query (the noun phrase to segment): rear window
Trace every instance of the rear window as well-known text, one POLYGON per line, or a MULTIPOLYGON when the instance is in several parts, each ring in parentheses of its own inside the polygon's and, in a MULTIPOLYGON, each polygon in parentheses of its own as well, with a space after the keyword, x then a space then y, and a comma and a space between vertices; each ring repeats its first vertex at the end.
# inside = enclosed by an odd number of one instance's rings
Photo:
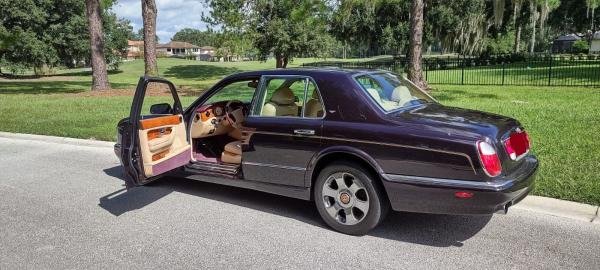
POLYGON ((386 112, 388 112, 404 108, 435 102, 433 98, 402 76, 391 73, 380 72, 382 73, 373 73, 357 76, 356 81, 360 84, 362 88, 371 98, 374 102, 386 112))

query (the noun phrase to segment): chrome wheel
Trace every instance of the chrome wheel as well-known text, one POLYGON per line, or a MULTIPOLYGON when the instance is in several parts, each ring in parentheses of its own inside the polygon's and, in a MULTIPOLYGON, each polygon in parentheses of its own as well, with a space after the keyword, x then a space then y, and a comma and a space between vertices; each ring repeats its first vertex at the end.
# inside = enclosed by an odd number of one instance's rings
POLYGON ((322 189, 322 199, 327 213, 339 223, 345 225, 353 225, 358 223, 366 217, 369 209, 369 198, 368 193, 364 185, 360 179, 349 173, 345 172, 338 172, 329 176, 325 182, 322 189))

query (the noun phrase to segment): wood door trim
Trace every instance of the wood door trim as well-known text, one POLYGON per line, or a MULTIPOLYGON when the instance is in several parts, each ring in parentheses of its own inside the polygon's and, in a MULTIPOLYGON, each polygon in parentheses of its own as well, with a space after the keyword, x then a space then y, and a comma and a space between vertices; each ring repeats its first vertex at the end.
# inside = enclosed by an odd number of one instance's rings
POLYGON ((181 117, 178 115, 173 115, 169 116, 165 116, 148 119, 140 120, 139 123, 140 129, 143 130, 159 127, 163 126, 176 125, 180 124, 181 122, 181 117))

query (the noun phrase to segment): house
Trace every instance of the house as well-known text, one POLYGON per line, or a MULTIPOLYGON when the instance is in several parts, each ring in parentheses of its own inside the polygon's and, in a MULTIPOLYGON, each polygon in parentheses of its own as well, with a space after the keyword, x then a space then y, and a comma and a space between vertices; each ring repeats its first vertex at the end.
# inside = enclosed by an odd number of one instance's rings
POLYGON ((582 40, 580 39, 582 38, 575 34, 569 34, 561 36, 560 36, 553 41, 552 48, 552 53, 560 53, 571 52, 572 50, 573 43, 578 40, 582 40))
POLYGON ((170 57, 175 56, 175 57, 198 56, 200 53, 200 47, 186 42, 174 41, 164 44, 159 44, 156 51, 158 55, 162 55, 170 57))
POLYGON ((592 38, 590 46, 590 53, 600 53, 600 31, 596 31, 592 36, 592 38))
POLYGON ((216 49, 214 47, 210 46, 202 46, 204 47, 200 47, 199 54, 197 58, 197 60, 206 61, 213 61, 215 54, 216 49))
POLYGON ((132 40, 128 40, 127 42, 128 46, 126 52, 124 56, 127 60, 131 60, 143 57, 144 47, 144 41, 132 40))

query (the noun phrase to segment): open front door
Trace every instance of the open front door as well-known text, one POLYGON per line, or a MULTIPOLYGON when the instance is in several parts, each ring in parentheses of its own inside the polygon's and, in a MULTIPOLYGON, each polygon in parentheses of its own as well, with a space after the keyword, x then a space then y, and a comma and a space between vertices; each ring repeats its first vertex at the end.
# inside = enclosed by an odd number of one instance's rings
POLYGON ((174 85, 168 81, 157 78, 141 77, 134 96, 129 119, 129 132, 124 133, 123 144, 122 157, 124 169, 127 175, 128 186, 141 185, 147 183, 172 170, 188 164, 191 159, 191 147, 188 141, 185 123, 183 119, 183 110, 174 85))

